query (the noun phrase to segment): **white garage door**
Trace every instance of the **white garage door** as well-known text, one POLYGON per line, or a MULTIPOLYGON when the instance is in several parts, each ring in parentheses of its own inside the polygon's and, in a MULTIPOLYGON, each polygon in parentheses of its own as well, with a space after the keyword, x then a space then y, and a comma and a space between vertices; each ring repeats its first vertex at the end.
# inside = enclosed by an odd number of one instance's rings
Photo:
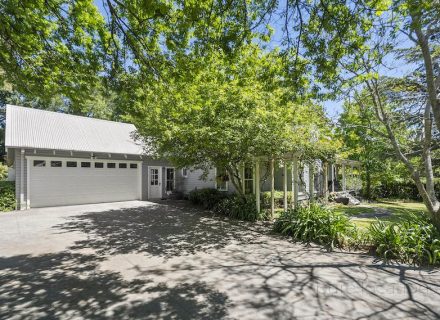
POLYGON ((29 167, 28 185, 30 190, 29 197, 31 207, 42 207, 68 205, 135 200, 140 199, 141 195, 141 162, 137 161, 122 161, 52 158, 48 159, 33 157, 28 161, 29 167))

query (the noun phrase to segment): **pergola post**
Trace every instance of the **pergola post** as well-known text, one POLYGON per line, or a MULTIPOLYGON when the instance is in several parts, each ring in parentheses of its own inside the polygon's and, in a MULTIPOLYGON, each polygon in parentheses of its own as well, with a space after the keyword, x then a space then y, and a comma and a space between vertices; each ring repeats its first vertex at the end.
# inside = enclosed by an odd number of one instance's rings
POLYGON ((283 182, 284 200, 283 204, 284 206, 284 211, 287 211, 288 209, 288 201, 287 193, 288 195, 287 180, 287 176, 288 172, 287 168, 287 164, 284 160, 284 167, 283 182))
POLYGON ((254 184, 255 190, 256 204, 257 212, 259 213, 261 212, 260 193, 260 169, 259 160, 256 160, 255 165, 255 180, 254 184))
POLYGON ((293 208, 297 208, 298 206, 299 185, 298 180, 298 162, 297 158, 295 158, 292 163, 292 193, 293 191, 292 199, 293 201, 292 202, 293 208))
POLYGON ((344 162, 342 165, 342 188, 345 193, 346 190, 346 167, 344 162))
POLYGON ((275 217, 274 216, 275 208, 275 191, 274 172, 274 159, 271 159, 270 164, 271 183, 271 218, 275 217))
POLYGON ((310 201, 313 201, 314 199, 314 165, 313 163, 309 163, 309 189, 310 201))
POLYGON ((350 178, 350 184, 351 186, 355 191, 356 187, 356 182, 354 178, 354 166, 352 163, 351 167, 350 178))
POLYGON ((324 179, 323 188, 323 194, 324 202, 327 202, 329 194, 328 185, 328 164, 326 161, 323 165, 323 181, 324 179))
POLYGON ((242 178, 241 180, 242 186, 241 184, 243 194, 245 194, 246 190, 245 189, 245 163, 242 163, 241 170, 241 174, 242 178))
POLYGON ((335 166, 332 162, 330 165, 331 170, 329 171, 331 172, 330 174, 331 176, 330 175, 331 181, 331 191, 334 192, 335 192, 335 166))

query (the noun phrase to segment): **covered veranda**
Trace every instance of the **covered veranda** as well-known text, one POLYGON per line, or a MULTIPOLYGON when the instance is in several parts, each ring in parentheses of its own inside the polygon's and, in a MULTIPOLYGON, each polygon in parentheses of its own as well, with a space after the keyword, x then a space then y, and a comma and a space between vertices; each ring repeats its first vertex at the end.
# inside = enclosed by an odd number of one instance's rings
MULTIPOLYGON (((255 181, 253 189, 255 196, 257 211, 261 213, 262 207, 261 195, 262 191, 270 191, 270 214, 273 218, 276 209, 275 200, 275 191, 283 191, 283 210, 286 211, 290 208, 296 208, 302 200, 310 202, 320 198, 323 202, 327 201, 330 193, 339 192, 359 192, 362 186, 360 175, 361 171, 361 166, 360 162, 346 159, 335 159, 330 161, 316 160, 303 160, 299 155, 293 154, 279 157, 267 158, 260 157, 254 160, 253 167, 253 180, 255 181), (267 174, 263 177, 264 168, 267 168, 267 174), (291 193, 290 197, 287 196, 291 193)), ((242 179, 243 185, 243 190, 245 190, 245 179, 242 179)))

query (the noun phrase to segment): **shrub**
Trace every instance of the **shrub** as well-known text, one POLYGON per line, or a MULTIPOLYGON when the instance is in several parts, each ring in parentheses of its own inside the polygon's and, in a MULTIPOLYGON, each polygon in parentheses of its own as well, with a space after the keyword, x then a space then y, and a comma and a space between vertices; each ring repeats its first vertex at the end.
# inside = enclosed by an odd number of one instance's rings
POLYGON ((8 176, 8 166, 2 163, 0 163, 0 180, 3 180, 7 178, 8 176))
POLYGON ((440 264, 440 233, 425 215, 411 215, 408 219, 401 221, 391 223, 377 220, 369 226, 368 233, 372 247, 372 251, 378 256, 384 259, 386 262, 392 260, 417 265, 436 265, 440 264))
MULTIPOLYGON (((383 182, 379 185, 372 188, 371 192, 372 198, 389 198, 406 199, 411 200, 422 201, 421 197, 414 182, 412 181, 406 181, 402 182, 394 181, 386 181, 388 182, 383 182)), ((436 196, 440 198, 440 182, 436 180, 435 184, 435 188, 436 196)))
POLYGON ((330 250, 336 247, 340 248, 355 245, 357 238, 357 230, 354 224, 344 214, 335 212, 318 204, 311 204, 310 207, 306 206, 284 212, 275 222, 274 230, 279 233, 292 236, 296 240, 308 243, 313 242, 324 245, 330 250))
POLYGON ((223 199, 227 198, 228 194, 221 192, 216 189, 210 188, 205 188, 203 189, 196 189, 190 192, 189 195, 189 199, 193 204, 197 205, 201 205, 206 209, 213 209, 215 205, 223 199))
POLYGON ((252 195, 241 196, 239 195, 232 195, 229 197, 221 200, 214 208, 214 212, 218 214, 224 215, 234 219, 244 220, 251 221, 261 220, 264 216, 262 213, 258 214, 255 202, 255 197, 252 195))
POLYGON ((10 211, 15 210, 16 206, 15 186, 14 182, 8 181, 0 181, 0 211, 10 211))
MULTIPOLYGON (((261 204, 263 208, 270 208, 271 197, 271 193, 272 192, 268 191, 266 192, 262 192, 261 195, 261 204)), ((280 208, 282 208, 284 204, 284 192, 282 191, 275 191, 274 194, 275 203, 275 207, 280 208)), ((287 193, 288 203, 291 203, 292 196, 292 192, 290 191, 287 193)))

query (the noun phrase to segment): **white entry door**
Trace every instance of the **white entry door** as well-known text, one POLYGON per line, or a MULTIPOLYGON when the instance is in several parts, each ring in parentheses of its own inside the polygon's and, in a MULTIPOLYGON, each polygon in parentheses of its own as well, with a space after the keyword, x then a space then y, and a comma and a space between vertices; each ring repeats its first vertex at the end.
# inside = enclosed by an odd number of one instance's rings
POLYGON ((162 198, 162 168, 160 167, 150 166, 149 169, 149 198, 152 199, 162 198))

